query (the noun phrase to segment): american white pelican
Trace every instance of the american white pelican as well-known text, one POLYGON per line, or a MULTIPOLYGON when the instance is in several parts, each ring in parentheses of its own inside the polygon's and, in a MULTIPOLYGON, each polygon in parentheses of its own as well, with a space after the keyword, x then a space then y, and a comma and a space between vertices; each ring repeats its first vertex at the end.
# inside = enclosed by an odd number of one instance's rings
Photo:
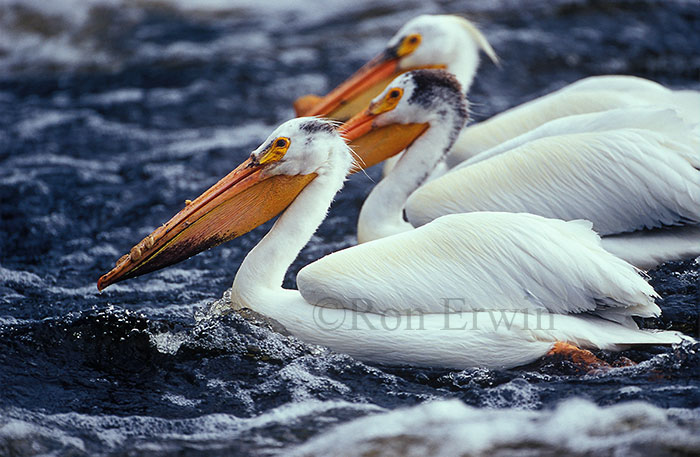
POLYGON ((286 270, 320 224, 352 164, 351 152, 331 122, 313 118, 298 118, 277 128, 250 158, 133 248, 97 283, 100 290, 115 282, 166 266, 246 232, 282 211, 270 232, 252 249, 238 269, 230 295, 235 306, 248 307, 279 322, 292 334, 308 342, 324 345, 367 362, 448 367, 511 367, 525 364, 569 343, 592 348, 616 349, 629 344, 671 344, 683 339, 677 332, 640 331, 629 316, 657 316, 661 310, 654 304, 655 292, 634 267, 604 251, 589 223, 557 221, 527 214, 483 213, 446 216, 413 231, 336 252, 303 268, 297 276, 298 291, 281 288, 286 270))
MULTIPOLYGON (((665 124, 664 114, 658 108, 672 109, 685 121, 691 124, 700 124, 700 92, 689 90, 673 91, 655 82, 633 76, 615 75, 587 77, 559 90, 514 107, 481 122, 467 126, 461 133, 440 169, 431 178, 436 177, 474 157, 488 151, 492 153, 512 148, 511 140, 521 143, 535 136, 525 136, 540 127, 549 126, 537 132, 538 136, 581 132, 583 128, 589 128, 589 123, 598 122, 603 128, 606 124, 597 115, 611 110, 627 108, 657 108, 658 119, 653 118, 649 111, 643 118, 644 125, 665 124), (590 117, 577 118, 572 116, 590 114, 590 117), (564 118, 568 120, 558 123, 553 121, 564 118), (577 126, 578 122, 584 122, 584 126, 577 126)), ((401 155, 397 154, 385 162, 383 174, 387 176, 401 155)), ((620 114, 613 114, 617 123, 621 122, 620 114)), ((630 125, 636 120, 632 117, 630 125)))
MULTIPOLYGON (((603 235, 603 247, 639 267, 648 269, 664 261, 700 256, 700 132, 686 124, 672 109, 621 109, 560 118, 488 150, 465 162, 445 175, 424 184, 431 170, 447 155, 464 120, 465 101, 457 102, 462 96, 457 82, 440 70, 422 70, 399 76, 366 111, 345 124, 351 140, 365 133, 397 123, 429 124, 424 133, 408 136, 412 143, 393 171, 378 184, 363 205, 358 227, 358 238, 361 242, 379 238, 420 226, 443 215, 479 211, 527 212, 563 220, 584 219, 592 221, 594 229, 603 235)), ((358 152, 362 157, 373 144, 364 142, 358 152)), ((396 153, 385 148, 384 154, 396 153)))
POLYGON ((358 223, 358 241, 362 243, 413 229, 412 225, 404 218, 404 208, 409 196, 425 182, 449 152, 468 118, 466 99, 456 78, 444 70, 418 70, 401 75, 377 98, 364 114, 360 114, 344 125, 346 137, 352 141, 362 162, 369 160, 369 165, 378 161, 378 157, 373 153, 375 138, 366 135, 377 134, 390 126, 407 124, 419 126, 413 130, 402 132, 390 132, 394 141, 381 150, 382 156, 391 155, 400 152, 399 147, 408 144, 406 151, 401 157, 395 168, 376 185, 363 204, 358 223), (401 137, 405 137, 406 141, 397 141, 401 137))
POLYGON ((298 116, 320 115, 344 122, 362 109, 398 75, 407 71, 423 68, 444 68, 457 76, 466 92, 469 88, 479 65, 479 52, 483 51, 494 63, 499 62, 496 54, 482 33, 469 21, 461 17, 452 15, 421 15, 407 22, 389 41, 384 51, 371 60, 339 86, 323 97, 311 95, 302 97, 295 102, 295 108, 298 116))
MULTIPOLYGON (((494 62, 498 62, 496 54, 486 39, 473 24, 461 17, 450 15, 422 15, 408 22, 392 37, 384 51, 324 97, 309 96, 300 98, 295 105, 298 115, 321 115, 343 121, 359 112, 400 73, 422 68, 443 68, 455 75, 466 93, 471 85, 479 65, 479 51, 483 50, 494 62)), ((700 122, 700 92, 686 90, 676 91, 668 89, 658 83, 634 76, 616 75, 604 75, 585 78, 554 92, 514 107, 487 120, 465 128, 445 161, 446 168, 451 168, 469 158, 538 127, 551 120, 570 115, 600 112, 617 108, 649 106, 660 106, 673 108, 687 121, 694 124, 700 122)), ((399 158, 398 154, 385 162, 384 171, 385 177, 399 158)))

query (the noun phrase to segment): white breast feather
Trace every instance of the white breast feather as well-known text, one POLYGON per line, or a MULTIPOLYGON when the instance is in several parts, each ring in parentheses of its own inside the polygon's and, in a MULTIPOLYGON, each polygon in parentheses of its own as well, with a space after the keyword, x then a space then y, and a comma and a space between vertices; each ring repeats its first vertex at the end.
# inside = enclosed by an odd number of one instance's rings
POLYGON ((486 212, 445 216, 421 228, 333 253, 309 265, 300 271, 297 278, 298 287, 304 299, 312 305, 336 307, 380 314, 437 313, 484 310, 544 310, 555 313, 605 312, 613 308, 620 308, 620 315, 657 315, 660 311, 653 301, 656 294, 634 267, 603 250, 599 238, 590 228, 590 223, 581 221, 565 222, 527 214, 491 213, 486 212))
POLYGON ((700 222, 700 172, 693 166, 698 166, 698 152, 694 148, 698 141, 682 142, 655 131, 632 129, 622 129, 613 131, 555 136, 536 140, 487 160, 451 172, 425 185, 412 194, 406 205, 408 220, 417 227, 445 214, 479 211, 527 212, 564 220, 585 219, 592 221, 594 229, 602 235, 629 232, 640 229, 700 222))

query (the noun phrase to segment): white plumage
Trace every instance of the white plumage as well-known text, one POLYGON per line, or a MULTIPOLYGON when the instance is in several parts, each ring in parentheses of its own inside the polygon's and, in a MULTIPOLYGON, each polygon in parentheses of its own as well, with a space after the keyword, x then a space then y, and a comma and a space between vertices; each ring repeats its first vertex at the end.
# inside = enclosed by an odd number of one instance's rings
MULTIPOLYGON (((619 108, 598 112, 566 116, 551 120, 536 128, 503 142, 456 165, 453 169, 459 169, 487 159, 535 140, 542 138, 567 134, 600 132, 621 129, 636 129, 651 130, 670 138, 677 138, 686 143, 694 150, 700 150, 700 129, 696 126, 693 133, 692 123, 682 120, 675 109, 652 107, 619 108)), ((697 168, 699 164, 697 155, 685 155, 697 168)))
POLYGON ((299 292, 280 288, 285 271, 321 222, 334 195, 341 185, 350 167, 350 154, 338 135, 319 128, 313 141, 294 127, 309 119, 293 120, 279 128, 271 137, 286 136, 293 145, 275 167, 279 170, 297 170, 296 161, 304 160, 304 169, 317 174, 241 264, 232 288, 232 301, 238 306, 247 306, 279 322, 294 335, 306 341, 321 344, 368 362, 453 367, 511 367, 529 363, 546 354, 558 340, 593 348, 617 349, 630 344, 667 344, 681 341, 682 337, 674 332, 639 331, 629 317, 658 315, 659 309, 653 302, 655 293, 634 268, 601 249, 598 237, 587 223, 550 220, 531 215, 496 213, 480 213, 446 216, 414 231, 337 252, 305 267, 298 275, 299 292), (441 297, 456 298, 445 311, 441 297), (303 155, 293 144, 303 144, 303 155), (325 148, 329 153, 309 151, 325 148))
POLYGON ((670 227, 602 237, 602 246, 609 252, 644 270, 648 270, 662 263, 673 260, 691 259, 700 256, 700 225, 687 225, 683 226, 670 227))
MULTIPOLYGON (((420 226, 443 215, 479 211, 525 212, 566 220, 584 219, 592 221, 594 230, 605 236, 619 235, 603 244, 612 251, 641 268, 649 269, 661 262, 700 255, 700 230, 666 230, 649 234, 648 229, 691 226, 700 222, 700 127, 688 124, 675 110, 645 107, 617 109, 557 118, 468 159, 443 176, 426 181, 425 172, 443 159, 445 147, 449 150, 452 124, 448 122, 432 122, 434 112, 444 113, 443 120, 451 120, 450 111, 456 110, 453 99, 436 100, 415 104, 401 100, 392 111, 377 115, 375 124, 429 122, 430 128, 408 148, 390 174, 375 187, 363 206, 358 226, 358 240, 367 241, 420 226)), ((413 84, 410 73, 392 82, 389 87, 401 87, 412 97, 416 98, 419 85, 413 84)), ((569 93, 584 94, 585 90, 574 87, 569 93)), ((643 87, 656 83, 632 80, 643 87)), ((459 91, 452 91, 451 96, 459 96, 459 91)))
POLYGON ((597 113, 616 108, 649 107, 672 108, 687 122, 693 124, 700 122, 700 91, 673 91, 657 83, 638 77, 618 75, 607 75, 585 78, 575 82, 559 90, 509 109, 487 120, 465 128, 447 159, 447 166, 451 168, 466 160, 499 144, 528 132, 552 120, 578 114, 597 113))
POLYGON ((415 312, 432 313, 490 310, 504 310, 530 312, 539 310, 558 314, 589 312, 596 313, 619 307, 637 315, 648 317, 660 313, 654 302, 655 292, 640 276, 634 267, 612 256, 600 247, 600 238, 592 231, 590 222, 552 220, 529 214, 481 212, 444 216, 421 228, 334 253, 306 267, 299 272, 297 283, 302 296, 311 304, 323 306, 325 299, 346 308, 383 314, 415 312))
POLYGON ((430 66, 442 65, 451 73, 457 76, 465 91, 470 87, 480 62, 479 52, 483 51, 494 63, 498 63, 498 57, 486 38, 473 23, 462 17, 453 15, 426 15, 418 16, 405 24, 388 42, 387 48, 391 49, 399 45, 404 38, 410 35, 417 34, 422 37, 422 41, 415 50, 399 59, 399 67, 403 71, 430 66))
MULTIPOLYGON (((700 123, 700 92, 692 90, 671 90, 653 81, 638 77, 623 75, 604 75, 584 78, 553 92, 509 109, 477 124, 470 125, 463 130, 445 161, 447 168, 452 168, 473 157, 556 119, 581 114, 598 113, 619 108, 650 107, 673 109, 686 122, 692 125, 700 123)), ((468 78, 455 74, 460 83, 470 86, 477 67, 470 72, 463 72, 468 78)), ((383 172, 384 176, 388 175, 399 157, 386 161, 383 172)))
MULTIPOLYGON (((580 114, 597 113, 612 109, 648 106, 673 108, 686 121, 692 124, 700 123, 700 92, 691 90, 671 90, 653 81, 638 77, 625 75, 604 75, 584 78, 567 85, 560 89, 502 112, 485 121, 470 126, 464 129, 445 162, 448 168, 452 168, 467 159, 558 118, 580 114)), ((479 65, 479 52, 483 50, 496 64, 499 60, 487 39, 472 23, 461 17, 450 15, 420 15, 407 23, 388 41, 387 50, 395 50, 407 36, 418 34, 422 40, 415 50, 399 58, 397 67, 402 71, 427 67, 441 66, 456 76, 466 94, 471 86, 479 65)), ((395 164, 398 156, 385 161, 384 176, 388 174, 395 164)))
POLYGON ((595 132, 552 136, 539 139, 493 157, 453 171, 424 185, 410 196, 406 204, 406 214, 411 223, 418 226, 445 214, 475 211, 497 211, 528 212, 564 220, 585 219, 592 221, 594 229, 602 235, 608 235, 682 224, 700 222, 700 173, 695 167, 698 163, 698 153, 692 149, 693 141, 685 141, 690 132, 682 136, 666 135, 657 131, 629 128, 595 132))
POLYGON ((584 219, 592 221, 594 229, 603 235, 603 247, 640 268, 649 269, 667 261, 697 257, 700 253, 700 137, 697 127, 691 127, 672 110, 636 109, 614 110, 558 119, 473 157, 443 176, 428 183, 414 192, 407 200, 405 210, 409 221, 418 227, 441 215, 469 211, 500 211, 529 212, 565 220, 584 219), (556 134, 568 130, 582 133, 556 134))

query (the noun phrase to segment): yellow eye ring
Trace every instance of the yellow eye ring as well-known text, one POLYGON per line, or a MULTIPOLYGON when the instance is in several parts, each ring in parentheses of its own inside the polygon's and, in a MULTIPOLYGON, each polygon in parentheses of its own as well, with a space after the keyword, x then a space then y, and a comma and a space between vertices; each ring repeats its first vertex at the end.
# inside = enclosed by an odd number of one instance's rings
POLYGON ((383 99, 374 106, 370 108, 371 114, 376 115, 392 110, 397 106, 403 95, 403 89, 400 87, 394 87, 389 89, 383 99))
POLYGON ((420 44, 422 40, 422 36, 417 33, 406 36, 402 41, 397 51, 398 57, 402 57, 407 55, 415 51, 415 50, 420 44))
POLYGON ((258 163, 261 165, 278 161, 282 159, 286 153, 291 143, 290 139, 286 137, 279 137, 271 142, 270 145, 264 153, 260 157, 258 163))

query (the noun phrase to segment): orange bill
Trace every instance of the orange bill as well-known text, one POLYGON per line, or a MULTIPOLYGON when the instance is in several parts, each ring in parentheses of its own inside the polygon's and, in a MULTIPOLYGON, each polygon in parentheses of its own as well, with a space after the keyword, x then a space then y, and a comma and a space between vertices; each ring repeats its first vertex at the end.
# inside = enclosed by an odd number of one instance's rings
MULTIPOLYGON (((297 116, 321 116, 340 121, 346 121, 359 112, 394 79, 399 75, 407 71, 419 69, 415 68, 400 69, 399 60, 394 50, 387 50, 371 60, 344 82, 323 97, 308 95, 298 98, 294 105, 297 116)), ((420 67, 421 68, 445 68, 444 65, 420 67)))
POLYGON ((249 159, 193 201, 188 201, 185 207, 169 221, 157 229, 132 248, 129 253, 118 260, 115 268, 100 278, 98 282, 99 291, 117 282, 157 270, 184 260, 198 253, 244 234, 281 213, 314 178, 316 174, 290 176, 286 175, 265 175, 266 165, 258 164, 249 159))
POLYGON ((376 115, 372 114, 370 108, 358 114, 340 127, 341 132, 355 153, 360 168, 352 168, 352 173, 368 168, 385 160, 399 153, 408 147, 429 128, 429 123, 392 124, 380 127, 372 125, 376 115))

